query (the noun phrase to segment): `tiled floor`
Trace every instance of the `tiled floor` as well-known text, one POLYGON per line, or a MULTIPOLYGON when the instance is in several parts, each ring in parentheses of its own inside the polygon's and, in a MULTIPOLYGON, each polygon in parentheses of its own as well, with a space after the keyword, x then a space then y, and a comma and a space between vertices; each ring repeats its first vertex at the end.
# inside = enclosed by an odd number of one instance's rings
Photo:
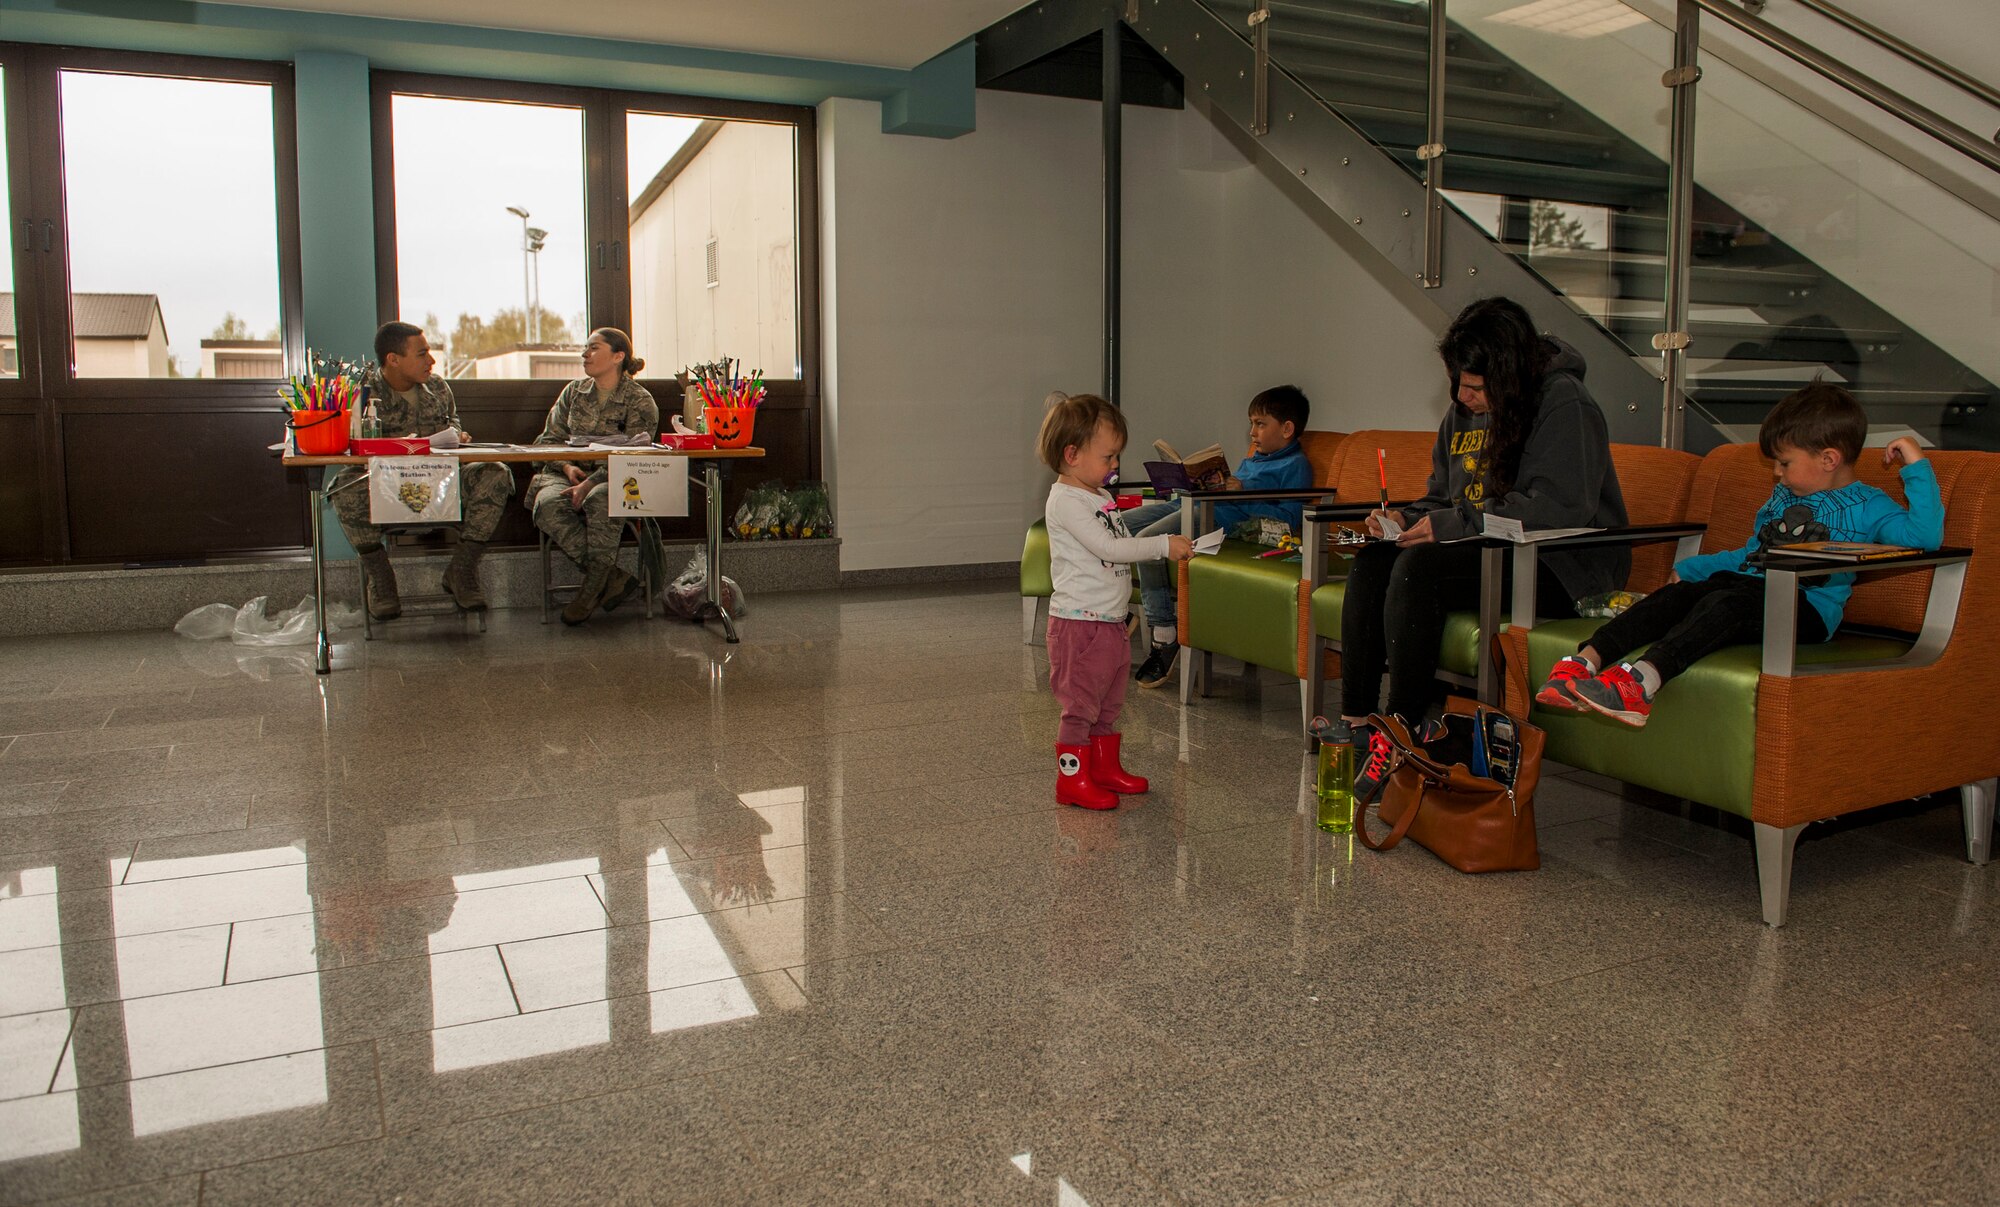
POLYGON ((2000 897, 1994 872, 1962 862, 1957 810, 1944 801, 1812 831, 1799 846, 1791 926, 1761 925, 1748 840, 1576 773, 1545 779, 1539 804, 1543 870, 1464 878, 1416 848, 1378 855, 1304 824, 1294 689, 1224 678, 1215 696, 1182 711, 1171 692, 1135 692, 1126 719, 1128 760, 1156 789, 1109 815, 1056 809, 1050 799, 1054 712, 1011 591, 987 588, 760 597, 735 650, 695 627, 619 616, 572 632, 502 613, 484 638, 424 622, 339 647, 337 674, 313 677, 300 650, 265 653, 149 635, 0 641, 0 1080, 0 1200, 177 1203, 608 1201, 675 1203, 1214 1203, 1971 1202, 2000 1200, 2000 897))

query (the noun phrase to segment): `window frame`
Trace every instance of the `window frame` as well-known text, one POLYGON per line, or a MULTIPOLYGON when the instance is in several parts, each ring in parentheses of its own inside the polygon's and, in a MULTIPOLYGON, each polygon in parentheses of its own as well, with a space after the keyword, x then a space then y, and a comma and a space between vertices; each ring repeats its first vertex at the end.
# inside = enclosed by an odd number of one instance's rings
MULTIPOLYGON (((820 390, 819 232, 816 111, 811 107, 696 96, 382 70, 371 71, 377 309, 380 323, 403 317, 399 312, 392 97, 401 94, 579 108, 583 114, 586 241, 586 319, 590 328, 610 326, 630 331, 632 315, 626 148, 626 113, 633 112, 790 125, 795 137, 794 192, 799 378, 768 381, 767 406, 817 412, 820 390)), ((461 400, 492 405, 550 404, 561 382, 550 379, 453 379, 452 390, 461 400)), ((678 409, 678 368, 654 362, 639 379, 661 402, 663 413, 678 409)), ((816 474, 821 463, 817 423, 809 458, 816 474)))
MULTIPOLYGON (((31 221, 52 231, 52 245, 39 262, 33 303, 38 397, 62 401, 65 410, 83 413, 116 413, 141 400, 172 401, 175 409, 220 410, 267 409, 275 378, 247 379, 77 377, 72 372, 68 353, 73 343, 66 183, 62 171, 61 73, 74 71, 268 85, 271 89, 273 157, 281 343, 286 373, 296 372, 304 353, 303 299, 298 201, 294 72, 290 62, 64 47, 22 46, 17 48, 27 66, 26 99, 31 112, 44 116, 29 129, 25 154, 14 157, 17 167, 26 171, 31 221)), ((17 267, 17 325, 20 321, 21 275, 17 267)))

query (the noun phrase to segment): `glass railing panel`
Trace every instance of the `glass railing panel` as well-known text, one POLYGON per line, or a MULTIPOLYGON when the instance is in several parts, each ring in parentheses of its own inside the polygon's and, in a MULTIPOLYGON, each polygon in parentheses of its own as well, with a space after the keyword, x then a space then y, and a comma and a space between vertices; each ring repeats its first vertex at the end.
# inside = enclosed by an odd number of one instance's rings
POLYGON ((1841 123, 1842 110, 1868 107, 1828 82, 1813 85, 1825 94, 1811 109, 1748 73, 1771 54, 1717 21, 1704 22, 1694 175, 1704 199, 1716 212, 1740 216, 1735 228, 1696 242, 1691 296, 1688 392, 1695 405, 1732 438, 1747 438, 1778 397, 1817 376, 1845 384, 1869 410, 1872 444, 1909 433, 1936 447, 2000 448, 2000 413, 1993 383, 2000 380, 2000 346, 1992 338, 1993 283, 2000 277, 2000 205, 1971 196, 1957 179, 1934 180, 1906 165, 1939 153, 1915 127, 1864 142, 1841 123))
POLYGON ((1660 75, 1673 62, 1673 32, 1616 0, 1453 0, 1447 7, 1455 44, 1446 64, 1445 181, 1449 197, 1577 310, 1608 330, 1635 356, 1657 361, 1650 339, 1662 326, 1670 132, 1660 75))

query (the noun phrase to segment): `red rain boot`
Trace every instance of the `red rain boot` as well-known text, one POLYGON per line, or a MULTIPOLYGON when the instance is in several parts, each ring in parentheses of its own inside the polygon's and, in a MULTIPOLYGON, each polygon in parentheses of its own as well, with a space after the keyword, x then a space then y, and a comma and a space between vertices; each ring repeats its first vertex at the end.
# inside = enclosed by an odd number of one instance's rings
POLYGON ((1096 783, 1091 776, 1092 747, 1088 745, 1068 745, 1059 743, 1056 748, 1058 756, 1058 778, 1055 792, 1057 803, 1097 810, 1114 809, 1118 803, 1116 795, 1096 783))
POLYGON ((1149 786, 1147 779, 1125 772, 1120 761, 1121 734, 1115 733, 1092 736, 1090 740, 1092 757, 1089 766, 1091 777, 1098 786, 1122 795, 1146 794, 1149 786))

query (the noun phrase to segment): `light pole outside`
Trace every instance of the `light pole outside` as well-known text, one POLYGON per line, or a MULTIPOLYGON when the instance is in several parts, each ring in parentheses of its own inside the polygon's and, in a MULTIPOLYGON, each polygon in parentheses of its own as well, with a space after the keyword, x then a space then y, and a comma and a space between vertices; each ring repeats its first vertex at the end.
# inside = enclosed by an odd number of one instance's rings
POLYGON ((521 247, 523 255, 523 338, 525 342, 534 342, 530 334, 533 324, 534 314, 530 278, 531 272, 529 222, 530 213, 527 209, 509 205, 506 210, 521 220, 523 233, 521 247))
POLYGON ((542 342, 540 322, 539 255, 549 232, 540 228, 528 227, 525 231, 527 250, 532 262, 532 289, 530 315, 531 342, 538 344, 542 342))

